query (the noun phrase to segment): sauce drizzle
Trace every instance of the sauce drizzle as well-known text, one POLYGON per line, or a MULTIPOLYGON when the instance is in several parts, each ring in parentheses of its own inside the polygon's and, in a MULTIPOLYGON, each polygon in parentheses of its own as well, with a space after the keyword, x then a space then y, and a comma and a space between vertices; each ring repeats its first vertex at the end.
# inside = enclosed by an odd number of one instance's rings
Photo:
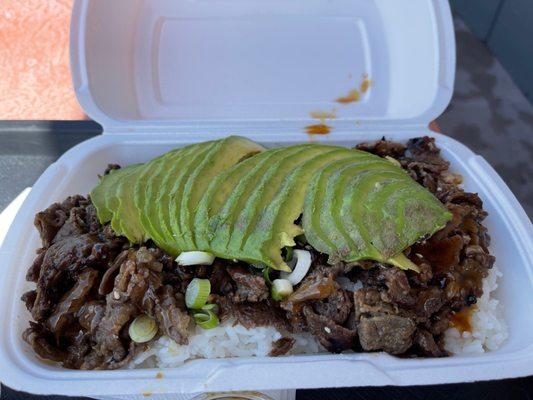
POLYGON ((455 328, 461 333, 468 332, 472 332, 472 314, 477 310, 477 306, 469 306, 471 307, 466 307, 461 310, 453 315, 450 322, 451 327, 455 328))

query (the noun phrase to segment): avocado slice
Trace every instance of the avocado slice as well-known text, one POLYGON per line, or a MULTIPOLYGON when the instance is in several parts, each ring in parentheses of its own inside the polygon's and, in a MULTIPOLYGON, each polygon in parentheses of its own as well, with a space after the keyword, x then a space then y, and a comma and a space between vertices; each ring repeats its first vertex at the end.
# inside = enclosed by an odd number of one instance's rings
POLYGON ((145 232, 145 237, 151 239, 160 247, 166 251, 169 251, 161 235, 162 233, 161 226, 157 212, 156 202, 152 200, 157 197, 163 179, 170 166, 179 161, 180 158, 185 156, 186 153, 192 151, 187 147, 183 147, 164 154, 148 163, 142 172, 140 173, 134 189, 134 202, 140 216, 140 222, 145 232))
POLYGON ((111 220, 116 207, 115 202, 116 198, 115 193, 116 187, 121 178, 128 173, 132 166, 128 166, 123 168, 112 170, 106 175, 102 176, 98 185, 94 187, 90 193, 91 200, 96 209, 98 218, 101 224, 105 224, 111 220), (112 196, 114 200, 110 200, 112 196))
POLYGON ((342 198, 342 205, 339 211, 338 219, 344 222, 344 226, 354 241, 362 245, 345 256, 345 261, 356 261, 362 259, 372 259, 377 261, 390 263, 403 268, 417 269, 408 259, 402 256, 401 251, 424 235, 433 233, 444 226, 451 216, 432 194, 413 180, 402 170, 398 167, 393 167, 399 171, 365 171, 353 177, 346 186, 342 198), (411 204, 412 209, 421 212, 422 218, 404 218, 407 224, 399 229, 398 224, 403 201, 411 204), (388 201, 388 206, 383 208, 388 201), (404 196, 408 197, 402 200, 404 196))
MULTIPOLYGON (((363 171, 349 180, 342 194, 342 205, 340 209, 338 218, 344 222, 344 227, 356 245, 345 257, 345 261, 356 261, 362 259, 372 259, 378 261, 385 261, 386 259, 375 246, 376 239, 370 231, 370 227, 367 224, 366 213, 371 207, 370 199, 373 191, 379 191, 381 187, 385 186, 387 182, 403 179, 406 176, 399 167, 397 171, 390 169, 391 163, 388 169, 371 169, 363 171)), ((371 224, 380 225, 383 221, 377 220, 371 224)), ((410 182, 405 181, 408 186, 410 182)), ((381 226, 376 229, 383 229, 381 226)))
POLYGON ((281 155, 277 153, 286 152, 285 148, 272 149, 247 159, 241 162, 215 177, 208 187, 198 206, 195 217, 196 241, 199 250, 213 252, 224 258, 224 251, 232 222, 231 218, 236 214, 231 212, 231 205, 238 208, 237 203, 232 203, 237 199, 245 198, 241 193, 252 188, 254 184, 251 180, 257 172, 265 169, 281 155), (215 231, 225 229, 227 235, 216 243, 212 243, 215 239, 215 231), (222 253, 217 253, 218 249, 222 253))
MULTIPOLYGON (((338 212, 341 206, 341 196, 338 194, 346 187, 348 178, 356 174, 362 174, 367 171, 377 170, 384 171, 388 170, 404 174, 400 171, 396 171, 394 166, 385 164, 387 162, 373 156, 372 159, 360 160, 358 162, 338 168, 335 172, 327 177, 327 183, 324 191, 323 202, 315 205, 317 209, 322 210, 319 214, 319 226, 322 227, 327 238, 336 245, 334 253, 328 252, 330 258, 329 263, 334 264, 339 261, 346 259, 352 249, 361 247, 361 241, 354 241, 350 235, 344 228, 344 221, 339 217, 338 212)), ((358 237, 355 232, 351 232, 358 237)))
POLYGON ((410 245, 424 235, 431 235, 446 224, 450 216, 441 203, 428 191, 418 184, 402 185, 402 181, 392 184, 375 194, 374 198, 370 200, 372 206, 367 213, 367 220, 382 220, 382 229, 376 230, 374 224, 369 229, 375 240, 375 245, 385 257, 391 257, 410 245))
POLYGON ((294 245, 293 237, 303 232, 302 228, 294 223, 301 214, 307 241, 318 250, 328 254, 331 262, 370 259, 393 264, 401 268, 417 268, 403 255, 402 250, 423 236, 432 234, 446 224, 452 216, 431 193, 414 181, 400 168, 372 154, 340 147, 315 144, 298 145, 264 151, 261 146, 242 138, 232 137, 221 140, 194 144, 163 155, 144 165, 134 165, 109 173, 90 194, 102 224, 111 221, 111 227, 135 244, 150 238, 172 256, 186 250, 209 250, 218 256, 265 264, 280 270, 290 270, 280 255, 282 247, 294 245))
MULTIPOLYGON (((256 190, 256 186, 258 182, 266 173, 269 169, 274 168, 281 161, 301 151, 302 145, 269 150, 250 159, 254 164, 247 174, 240 180, 217 214, 213 214, 208 224, 208 234, 214 238, 210 241, 210 246, 214 253, 225 258, 237 258, 236 254, 228 250, 228 245, 239 211, 243 209, 250 194, 256 190)), ((234 169, 230 169, 227 174, 230 176, 234 173, 234 169)))
POLYGON ((158 224, 161 239, 167 249, 166 251, 173 256, 177 256, 185 247, 177 226, 176 222, 179 218, 179 211, 175 215, 171 213, 176 211, 176 204, 179 204, 181 200, 181 191, 183 187, 183 182, 188 175, 191 165, 195 165, 199 164, 207 152, 215 145, 216 141, 211 141, 191 145, 189 151, 183 153, 178 159, 171 163, 165 163, 163 175, 163 179, 159 188, 155 204, 158 224))
POLYGON ((228 252, 238 256, 242 253, 244 242, 254 228, 263 211, 271 202, 277 194, 286 177, 295 168, 296 168, 308 159, 313 157, 318 154, 331 150, 330 146, 311 144, 306 144, 298 146, 292 146, 291 148, 298 151, 292 152, 284 152, 281 159, 277 162, 270 165, 266 171, 260 176, 254 177, 253 182, 258 182, 254 185, 249 184, 253 189, 248 191, 247 195, 240 197, 246 201, 241 205, 243 206, 236 209, 237 215, 234 221, 229 242, 227 243, 228 252))
POLYGON ((144 163, 131 167, 128 174, 123 175, 117 185, 116 194, 117 199, 116 206, 113 217, 111 221, 111 226, 116 234, 124 236, 132 243, 141 243, 145 241, 145 234, 141 224, 138 209, 135 207, 133 195, 135 184, 145 167, 144 163))
MULTIPOLYGON (((309 191, 305 199, 302 221, 302 225, 306 234, 307 240, 314 244, 315 248, 321 252, 333 255, 332 251, 339 253, 343 253, 348 245, 335 245, 333 238, 329 236, 336 230, 332 219, 326 211, 327 204, 325 199, 327 194, 330 194, 329 198, 334 197, 332 191, 327 192, 326 189, 331 175, 348 167, 358 170, 369 168, 377 162, 380 166, 382 161, 373 159, 368 153, 356 152, 349 154, 345 157, 330 163, 325 166, 320 172, 316 174, 310 185, 309 191)), ((338 232, 333 234, 340 240, 338 232)))
POLYGON ((305 198, 308 192, 310 179, 326 165, 334 161, 348 157, 353 154, 354 150, 334 146, 316 145, 316 151, 288 174, 283 180, 276 195, 260 215, 251 233, 247 238, 243 249, 246 254, 250 254, 263 260, 262 262, 280 270, 290 270, 281 255, 281 249, 286 246, 295 246, 293 238, 303 232, 301 227, 294 222, 302 213, 305 198))
MULTIPOLYGON (((198 247, 195 241, 194 231, 196 228, 194 222, 195 211, 208 186, 214 178, 216 176, 243 160, 263 151, 264 147, 246 138, 235 136, 231 136, 218 142, 206 155, 198 166, 193 170, 191 169, 189 174, 184 182, 180 208, 172 213, 180 213, 179 223, 185 245, 184 250, 196 250, 198 247)), ((172 204, 178 204, 178 201, 172 204)))
POLYGON ((147 229, 153 241, 168 253, 175 256, 180 252, 173 240, 170 225, 170 218, 168 212, 169 196, 168 198, 169 187, 181 176, 184 166, 191 162, 208 144, 195 144, 184 147, 174 155, 162 161, 156 171, 148 188, 150 201, 146 202, 144 208, 145 219, 141 220, 146 223, 147 229))

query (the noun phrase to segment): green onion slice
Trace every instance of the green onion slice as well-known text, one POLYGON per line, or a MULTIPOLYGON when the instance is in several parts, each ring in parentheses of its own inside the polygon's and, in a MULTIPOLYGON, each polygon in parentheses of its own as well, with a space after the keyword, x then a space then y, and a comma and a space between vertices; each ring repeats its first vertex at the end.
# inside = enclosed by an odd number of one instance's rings
POLYGON ((128 331, 131 340, 137 343, 143 343, 148 342, 153 339, 156 335, 158 331, 158 327, 154 319, 148 316, 143 314, 135 318, 134 320, 130 325, 128 331))
POLYGON ((211 310, 202 310, 193 314, 194 319, 196 324, 203 329, 210 329, 214 328, 219 325, 219 320, 216 314, 211 310))
POLYGON ((185 300, 187 308, 192 309, 199 309, 203 307, 206 303, 210 293, 211 287, 209 279, 204 279, 194 278, 187 287, 185 296, 185 300))
POLYGON ((277 300, 275 301, 280 301, 284 299, 293 293, 293 287, 289 280, 283 279, 276 279, 272 282, 271 293, 272 299, 277 300))
POLYGON ((209 304, 206 304, 200 308, 202 309, 200 310, 208 311, 212 311, 217 314, 219 310, 219 306, 217 304, 213 303, 209 304))
POLYGON ((263 277, 267 285, 270 286, 272 285, 272 282, 270 278, 270 269, 272 269, 268 266, 264 268, 262 272, 263 273, 263 277))
POLYGON ((285 247, 285 255, 284 260, 288 263, 290 263, 293 258, 293 248, 291 247, 285 247))

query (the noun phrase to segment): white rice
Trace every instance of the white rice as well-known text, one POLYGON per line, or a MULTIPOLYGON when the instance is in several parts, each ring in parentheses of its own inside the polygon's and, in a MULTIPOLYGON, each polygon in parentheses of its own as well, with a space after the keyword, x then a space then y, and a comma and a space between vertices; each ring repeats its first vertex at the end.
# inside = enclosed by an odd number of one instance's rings
POLYGON ((477 310, 473 313, 471 318, 472 332, 463 332, 462 334, 455 328, 448 329, 445 333, 445 347, 451 354, 479 354, 484 352, 498 349, 508 337, 508 333, 507 326, 503 317, 503 311, 500 302, 494 298, 494 292, 498 286, 497 280, 503 275, 495 265, 490 271, 488 277, 483 280, 483 294, 478 300, 476 304, 477 310))
MULTIPOLYGON (((143 367, 176 367, 191 359, 200 358, 253 357, 263 357, 268 355, 272 348, 272 343, 282 337, 293 337, 296 341, 289 354, 319 353, 325 350, 310 334, 293 335, 286 332, 281 332, 273 327, 260 327, 248 329, 240 325, 236 325, 230 320, 210 330, 204 330, 198 327, 193 328, 190 336, 188 345, 179 345, 169 338, 164 336, 155 341, 148 350, 138 355, 130 364, 130 368, 143 367)), ((445 333, 445 348, 452 354, 477 354, 496 349, 505 341, 508 335, 506 326, 499 301, 490 296, 497 287, 497 279, 503 275, 495 266, 483 282, 483 296, 477 300, 477 310, 472 316, 472 333, 466 332, 462 334, 455 328, 448 329, 445 333)), ((355 290, 361 288, 358 281, 358 285, 350 289, 355 290)))
POLYGON ((132 362, 130 367, 173 367, 178 366, 191 359, 200 358, 211 358, 267 356, 272 349, 272 343, 282 337, 293 337, 296 341, 289 354, 318 353, 323 349, 310 334, 298 335, 291 335, 286 332, 282 333, 273 327, 259 327, 248 329, 230 320, 213 329, 205 330, 198 327, 194 328, 190 337, 188 345, 179 345, 171 339, 164 336, 155 341, 148 350, 138 355, 132 362))

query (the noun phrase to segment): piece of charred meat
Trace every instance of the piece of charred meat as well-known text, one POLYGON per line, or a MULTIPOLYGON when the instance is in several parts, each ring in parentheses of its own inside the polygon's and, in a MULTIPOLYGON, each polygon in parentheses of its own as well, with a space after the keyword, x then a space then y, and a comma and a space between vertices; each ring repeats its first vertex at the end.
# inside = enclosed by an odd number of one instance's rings
MULTIPOLYGON (((308 273, 289 297, 280 302, 272 300, 265 280, 257 270, 243 263, 218 259, 210 266, 178 266, 172 258, 149 242, 142 246, 131 246, 125 238, 115 236, 109 225, 101 225, 90 199, 75 195, 37 214, 34 222, 43 242, 27 274, 27 280, 36 284, 35 288, 21 297, 34 319, 22 336, 40 357, 57 362, 68 368, 87 369, 115 369, 126 365, 147 345, 134 343, 128 336, 128 327, 137 316, 148 315, 158 324, 158 335, 165 335, 186 346, 192 322, 184 303, 185 290, 193 278, 209 279, 211 286, 210 302, 218 305, 218 316, 221 322, 233 321, 249 328, 264 326, 274 326, 285 336, 272 344, 271 357, 287 354, 296 343, 289 335, 308 331, 327 351, 383 351, 400 356, 446 357, 443 336, 454 314, 474 304, 482 294, 482 282, 495 261, 488 251, 490 238, 483 224, 486 213, 478 196, 460 188, 461 176, 451 173, 432 137, 410 139, 405 145, 385 140, 359 144, 358 148, 399 163, 415 180, 430 190, 452 213, 453 219, 440 231, 405 250, 405 255, 418 265, 421 272, 405 271, 373 261, 328 265, 326 256, 317 252, 303 241, 297 247, 311 251, 313 262, 308 273)), ((105 174, 120 167, 111 164, 105 174)))

